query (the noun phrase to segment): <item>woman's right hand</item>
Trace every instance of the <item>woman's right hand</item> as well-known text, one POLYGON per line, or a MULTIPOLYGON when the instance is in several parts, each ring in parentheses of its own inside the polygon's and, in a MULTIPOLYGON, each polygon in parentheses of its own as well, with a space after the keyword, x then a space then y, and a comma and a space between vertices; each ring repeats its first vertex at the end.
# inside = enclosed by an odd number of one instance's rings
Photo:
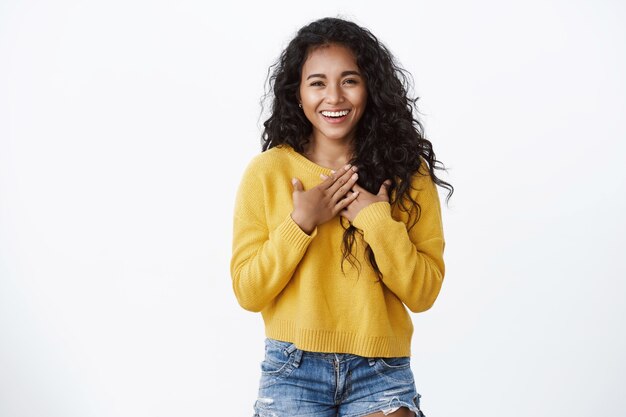
POLYGON ((294 178, 292 182, 294 188, 293 195, 293 201, 294 209, 291 216, 295 223, 307 234, 311 234, 316 227, 332 219, 353 201, 358 196, 358 192, 353 192, 348 194, 358 178, 357 168, 349 164, 338 171, 333 173, 330 177, 326 177, 323 182, 311 189, 305 191, 301 183, 298 179, 294 178))

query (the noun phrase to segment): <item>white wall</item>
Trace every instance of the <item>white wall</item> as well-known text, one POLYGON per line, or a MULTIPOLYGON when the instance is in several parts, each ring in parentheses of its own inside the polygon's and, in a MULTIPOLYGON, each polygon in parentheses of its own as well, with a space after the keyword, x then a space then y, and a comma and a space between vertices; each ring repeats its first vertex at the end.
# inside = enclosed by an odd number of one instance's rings
POLYGON ((261 317, 241 310, 231 292, 229 270, 233 197, 245 164, 259 149, 259 102, 267 69, 300 25, 325 15, 348 17, 371 29, 414 75, 426 131, 457 190, 445 215, 447 275, 442 293, 433 310, 415 316, 414 369, 425 413, 430 416, 619 416, 626 407, 625 260, 626 77, 626 6, 619 1, 331 2, 226 2, 211 6, 208 1, 3 1, 0 5, 0 415, 61 417, 251 415, 259 374, 263 335, 261 317))

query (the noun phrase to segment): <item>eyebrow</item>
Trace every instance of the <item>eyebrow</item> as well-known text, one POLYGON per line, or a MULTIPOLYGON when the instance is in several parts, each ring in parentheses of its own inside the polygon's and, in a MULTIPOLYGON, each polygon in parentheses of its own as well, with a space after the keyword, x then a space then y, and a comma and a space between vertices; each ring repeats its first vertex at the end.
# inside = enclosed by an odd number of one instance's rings
MULTIPOLYGON (((344 77, 350 75, 354 75, 361 76, 361 75, 358 71, 350 70, 349 71, 345 71, 341 73, 341 76, 344 77)), ((325 74, 312 74, 307 77, 307 80, 311 78, 316 78, 314 77, 323 78, 327 78, 325 74)))

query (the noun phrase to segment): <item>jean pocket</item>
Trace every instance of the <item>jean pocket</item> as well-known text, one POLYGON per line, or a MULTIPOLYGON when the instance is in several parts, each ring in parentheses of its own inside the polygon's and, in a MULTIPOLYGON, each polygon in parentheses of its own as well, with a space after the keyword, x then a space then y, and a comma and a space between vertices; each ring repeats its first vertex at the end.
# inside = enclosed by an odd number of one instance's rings
POLYGON ((294 362, 296 350, 294 344, 288 342, 284 342, 271 339, 267 339, 265 346, 265 357, 261 364, 262 375, 269 377, 286 377, 294 368, 294 362))
POLYGON ((408 384, 414 382, 414 378, 413 373, 410 367, 410 357, 395 357, 393 358, 377 358, 375 361, 374 368, 379 375, 393 381, 408 384))
POLYGON ((384 367, 392 369, 410 368, 410 357, 393 357, 391 358, 379 358, 379 360, 384 367))

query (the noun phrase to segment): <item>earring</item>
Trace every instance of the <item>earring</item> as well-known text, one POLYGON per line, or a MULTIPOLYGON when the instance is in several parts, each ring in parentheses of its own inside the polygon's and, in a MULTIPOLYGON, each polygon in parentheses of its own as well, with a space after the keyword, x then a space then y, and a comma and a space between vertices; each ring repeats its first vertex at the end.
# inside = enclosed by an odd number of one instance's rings
POLYGON ((299 103, 299 108, 302 108, 302 103, 299 103))

